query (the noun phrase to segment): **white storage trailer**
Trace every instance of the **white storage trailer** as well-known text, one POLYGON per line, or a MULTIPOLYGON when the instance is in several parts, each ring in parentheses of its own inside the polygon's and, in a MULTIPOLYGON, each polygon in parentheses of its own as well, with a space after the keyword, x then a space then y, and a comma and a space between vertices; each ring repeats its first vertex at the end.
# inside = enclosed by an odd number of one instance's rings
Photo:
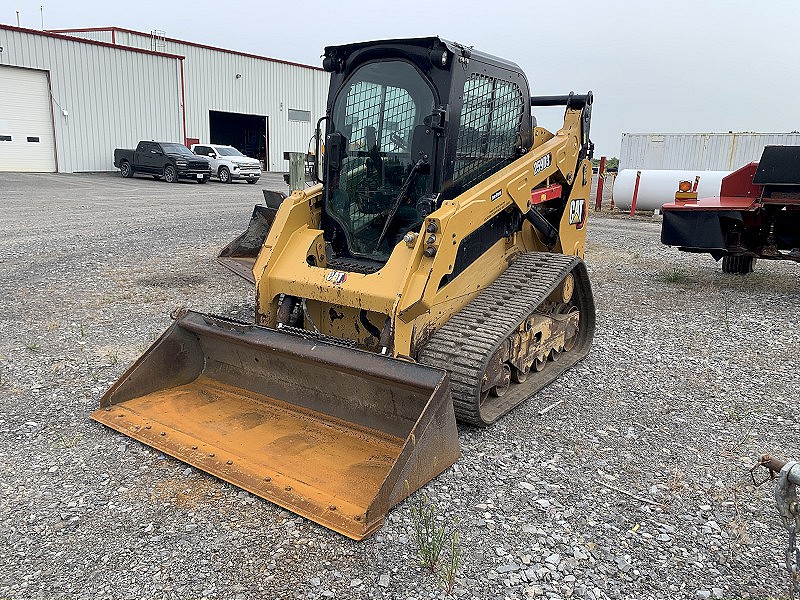
POLYGON ((766 145, 800 145, 800 131, 786 133, 766 133, 744 132, 714 133, 622 133, 619 169, 638 169, 659 170, 664 169, 710 171, 733 171, 750 162, 759 160, 766 145))

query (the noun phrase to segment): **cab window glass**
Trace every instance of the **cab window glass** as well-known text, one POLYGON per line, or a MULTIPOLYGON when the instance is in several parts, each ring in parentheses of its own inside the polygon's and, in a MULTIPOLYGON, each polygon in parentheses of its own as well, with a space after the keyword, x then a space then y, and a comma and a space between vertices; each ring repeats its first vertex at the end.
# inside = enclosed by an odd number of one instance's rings
POLYGON ((411 141, 415 127, 431 114, 434 107, 434 96, 431 88, 421 73, 412 65, 403 61, 392 60, 366 64, 358 69, 340 91, 335 101, 332 114, 332 129, 342 135, 343 149, 339 169, 330 175, 329 198, 325 209, 344 229, 350 254, 381 260, 385 259, 405 232, 421 223, 415 203, 428 187, 429 175, 414 172, 411 151, 411 141))

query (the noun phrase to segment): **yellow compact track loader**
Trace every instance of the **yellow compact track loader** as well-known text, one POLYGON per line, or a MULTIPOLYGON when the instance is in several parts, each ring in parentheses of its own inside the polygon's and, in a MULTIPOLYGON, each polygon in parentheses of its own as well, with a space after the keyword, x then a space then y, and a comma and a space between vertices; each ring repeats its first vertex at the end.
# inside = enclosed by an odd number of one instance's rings
POLYGON ((454 463, 459 455, 456 420, 479 426, 489 425, 588 354, 595 327, 594 303, 583 257, 592 166, 589 134, 592 94, 530 97, 527 79, 517 65, 435 37, 360 43, 326 48, 323 66, 331 75, 327 112, 317 125, 317 184, 286 197, 268 194, 266 206, 257 206, 249 229, 223 251, 220 261, 255 283, 255 324, 180 309, 171 326, 102 398, 96 420, 353 539, 362 539, 380 527, 389 509, 454 463), (554 134, 537 126, 530 107, 564 105, 564 126, 554 134))

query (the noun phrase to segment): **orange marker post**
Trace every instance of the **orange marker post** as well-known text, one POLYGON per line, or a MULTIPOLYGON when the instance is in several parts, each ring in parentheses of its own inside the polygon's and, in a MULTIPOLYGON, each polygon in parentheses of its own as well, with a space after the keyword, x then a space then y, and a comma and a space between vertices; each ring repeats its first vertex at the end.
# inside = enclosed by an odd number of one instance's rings
POLYGON ((635 185, 632 200, 630 211, 630 217, 635 215, 636 206, 641 175, 641 171, 637 171, 635 185))
POLYGON ((597 184, 596 197, 595 210, 600 212, 602 204, 602 199, 604 184, 606 157, 602 156, 600 160, 598 171, 598 180, 597 184))

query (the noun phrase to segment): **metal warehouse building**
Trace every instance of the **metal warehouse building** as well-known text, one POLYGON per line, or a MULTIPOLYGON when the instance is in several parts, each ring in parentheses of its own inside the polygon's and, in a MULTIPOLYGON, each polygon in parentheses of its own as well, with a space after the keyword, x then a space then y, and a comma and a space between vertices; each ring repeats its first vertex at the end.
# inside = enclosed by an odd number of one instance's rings
POLYGON ((623 133, 622 138, 619 169, 642 169, 715 170, 732 171, 752 161, 758 161, 766 145, 800 145, 800 133, 774 133, 730 132, 726 133, 645 133, 638 134, 623 133))
POLYGON ((113 148, 134 146, 141 139, 193 143, 197 141, 234 145, 246 154, 262 159, 270 170, 285 170, 284 151, 306 152, 316 119, 324 114, 329 75, 319 68, 152 35, 116 27, 48 32, 0 25, 0 171, 76 172, 113 170, 113 148))

